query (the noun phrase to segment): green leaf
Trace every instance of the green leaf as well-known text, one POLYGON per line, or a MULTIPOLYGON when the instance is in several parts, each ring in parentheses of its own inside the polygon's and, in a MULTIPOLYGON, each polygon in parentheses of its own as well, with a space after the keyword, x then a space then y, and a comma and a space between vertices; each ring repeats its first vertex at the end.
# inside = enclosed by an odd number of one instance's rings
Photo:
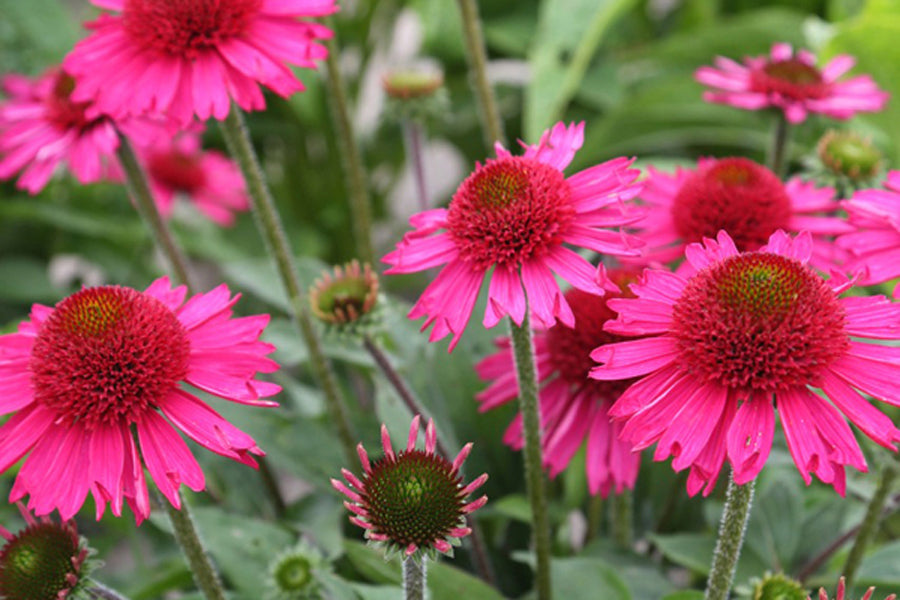
POLYGON ((797 524, 802 522, 803 510, 803 497, 799 486, 801 480, 793 473, 785 473, 775 477, 768 477, 755 499, 748 524, 745 543, 760 557, 771 557, 775 571, 789 572, 791 564, 800 540, 800 532, 797 524))
POLYGON ((863 560, 856 578, 857 583, 864 586, 872 585, 890 590, 900 589, 900 562, 897 558, 900 553, 900 541, 894 541, 879 548, 871 553, 863 560))
POLYGON ((703 600, 704 596, 703 592, 695 590, 685 590, 666 595, 660 600, 703 600))
POLYGON ((551 564, 551 582, 554 598, 601 598, 605 600, 632 600, 632 596, 625 584, 613 568, 604 561, 594 557, 575 557, 563 559, 552 559, 551 564))
MULTIPOLYGON (((689 568, 703 575, 708 575, 716 541, 711 534, 685 533, 687 534, 657 535, 651 535, 650 537, 667 559, 675 563, 689 568)), ((751 548, 744 545, 739 559, 734 583, 743 583, 753 576, 758 576, 765 572, 769 566, 768 562, 759 557, 751 548)))
POLYGON ((26 303, 37 302, 55 304, 64 295, 64 291, 58 289, 52 285, 48 278, 46 265, 40 261, 27 257, 6 257, 0 260, 0 281, 12 283, 0 287, 0 300, 6 300, 26 303))
POLYGON ((580 556, 595 556, 603 559, 617 574, 626 584, 634 600, 656 600, 673 589, 673 584, 664 577, 656 563, 646 556, 635 553, 629 550, 624 551, 608 539, 598 539, 591 543, 582 550, 580 556))
POLYGON ((524 113, 524 138, 531 143, 536 142, 541 132, 561 118, 566 107, 577 91, 588 66, 609 27, 634 4, 635 0, 549 0, 541 4, 537 36, 530 58, 532 77, 526 90, 524 113))

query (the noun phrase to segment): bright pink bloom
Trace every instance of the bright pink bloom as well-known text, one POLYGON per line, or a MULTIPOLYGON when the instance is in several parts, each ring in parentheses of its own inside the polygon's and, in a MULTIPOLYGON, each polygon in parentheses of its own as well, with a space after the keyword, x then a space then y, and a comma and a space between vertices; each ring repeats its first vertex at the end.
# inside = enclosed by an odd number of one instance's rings
POLYGON ((417 551, 450 553, 460 538, 470 535, 471 531, 465 524, 465 516, 481 507, 488 501, 486 495, 470 502, 466 498, 488 480, 486 473, 464 486, 460 470, 473 445, 467 443, 452 462, 436 453, 437 440, 434 422, 430 421, 425 429, 425 451, 415 449, 419 429, 420 417, 416 415, 411 422, 406 449, 395 453, 386 427, 382 424, 381 433, 384 457, 371 463, 362 443, 356 448, 363 468, 361 479, 345 468, 341 470, 346 483, 331 478, 332 486, 347 497, 343 505, 355 515, 349 518, 350 522, 364 529, 366 538, 390 549, 404 552, 405 556, 413 556, 417 551))
POLYGON ((115 161, 114 154, 119 142, 116 128, 111 120, 103 115, 87 117, 89 103, 72 101, 70 96, 74 85, 73 79, 60 69, 55 68, 34 79, 21 75, 9 75, 0 80, 4 93, 9 97, 0 103, 0 179, 8 179, 21 172, 16 186, 36 195, 45 185, 57 169, 66 164, 81 184, 95 182, 107 177, 109 164, 115 161))
POLYGON ((65 60, 66 69, 75 76, 78 85, 72 97, 78 100, 94 100, 101 111, 116 116, 159 112, 184 127, 194 115, 203 121, 211 117, 221 120, 227 117, 232 99, 244 110, 259 110, 266 106, 258 83, 285 97, 304 88, 287 64, 315 69, 317 60, 326 57, 326 49, 314 41, 332 36, 329 29, 313 21, 297 19, 326 16, 337 10, 332 0, 107 0, 91 0, 95 5, 116 13, 103 15, 86 26, 94 33, 77 44, 65 60))
POLYGON ((725 229, 740 251, 756 250, 765 244, 772 233, 779 229, 794 232, 806 230, 813 234, 812 266, 827 272, 842 260, 844 253, 834 247, 832 236, 854 230, 845 220, 823 214, 836 211, 839 207, 833 188, 818 188, 795 177, 785 184, 770 170, 746 158, 726 158, 722 159, 700 159, 696 169, 677 169, 674 174, 664 173, 651 168, 640 196, 647 206, 646 218, 635 225, 635 233, 648 244, 637 261, 644 263, 667 263, 682 257, 687 245, 715 235, 725 229))
POLYGON ((695 73, 695 80, 713 89, 703 94, 705 101, 726 104, 749 110, 758 110, 770 107, 781 108, 788 122, 799 123, 805 120, 809 113, 819 113, 835 119, 848 119, 858 112, 881 111, 890 95, 879 89, 870 76, 864 75, 838 80, 855 65, 855 59, 847 55, 838 55, 821 69, 816 66, 815 56, 804 49, 795 53, 788 43, 773 44, 770 56, 745 57, 742 64, 721 56, 715 59, 715 67, 701 66, 695 73))
MULTIPOLYGON (((849 222, 856 227, 857 231, 840 236, 837 240, 837 245, 849 251, 852 257, 847 266, 848 272, 862 272, 862 284, 868 285, 885 282, 900 276, 900 171, 890 171, 884 185, 885 189, 866 189, 855 192, 851 199, 840 203, 847 212, 849 222)), ((899 287, 894 290, 895 298, 900 291, 899 287)))
POLYGON ((687 489, 692 496, 705 486, 704 495, 709 494, 727 457, 739 485, 756 478, 769 455, 774 433, 776 403, 791 455, 807 485, 812 473, 844 495, 846 464, 867 471, 866 461, 844 416, 877 443, 895 451, 900 431, 860 393, 900 406, 900 348, 869 343, 863 339, 900 340, 900 308, 883 296, 837 297, 851 285, 845 278, 833 278, 827 283, 807 265, 813 248, 810 234, 802 233, 793 240, 779 230, 760 251, 740 253, 727 233, 686 248, 687 268, 683 274, 647 269, 639 283, 630 286, 637 299, 614 299, 608 303, 620 315, 605 328, 616 334, 649 336, 642 339, 600 346, 591 357, 602 364, 590 373, 600 381, 642 377, 624 392, 609 413, 625 422, 621 436, 643 449, 656 442, 655 461, 672 456, 675 470, 690 468, 687 489), (823 397, 813 392, 810 387, 820 388, 823 397))
MULTIPOLYGON (((632 451, 632 445, 619 439, 621 423, 611 422, 608 412, 613 403, 631 382, 590 380, 587 375, 594 364, 590 359, 590 352, 599 345, 619 341, 624 338, 602 330, 606 321, 616 315, 606 304, 608 298, 622 296, 615 292, 603 297, 572 288, 565 295, 575 317, 575 328, 558 323, 549 329, 535 330, 534 341, 539 381, 542 385, 539 396, 543 436, 543 459, 551 477, 558 475, 569 463, 583 442, 587 440, 586 472, 590 493, 607 497, 613 488, 617 494, 634 487, 640 463, 640 453, 632 451)), ((490 386, 475 397, 481 404, 479 410, 486 411, 518 398, 519 391, 510 339, 506 336, 496 342, 499 352, 485 358, 475 368, 481 378, 492 381, 490 386)), ((523 446, 522 420, 519 414, 506 431, 503 441, 518 450, 523 446)))
POLYGON ((117 286, 86 288, 61 301, 55 308, 34 304, 29 320, 20 324, 18 333, 0 336, 0 414, 15 413, 0 429, 0 473, 30 453, 19 472, 11 493, 11 502, 29 494, 28 507, 41 516, 57 508, 64 520, 78 512, 90 490, 95 500, 98 520, 109 502, 115 515, 121 515, 123 500, 132 508, 139 523, 149 515, 150 508, 143 468, 145 464, 159 489, 175 507, 180 508, 179 486, 182 482, 195 491, 206 487, 203 473, 177 429, 211 451, 255 467, 251 454, 263 455, 252 438, 235 427, 180 384, 184 381, 199 389, 230 401, 257 406, 275 406, 265 399, 281 390, 276 384, 254 380, 257 372, 273 372, 279 365, 264 356, 275 348, 257 339, 270 318, 266 315, 231 318, 236 299, 224 285, 185 301, 186 287, 172 288, 167 278, 160 278, 143 292, 117 286))
POLYGON ((521 325, 527 305, 537 326, 550 327, 558 320, 573 327, 573 314, 554 277, 554 273, 580 290, 602 295, 605 288, 617 289, 602 273, 563 243, 607 254, 636 255, 639 241, 609 228, 632 223, 640 217, 638 210, 626 211, 623 201, 633 198, 641 187, 632 183, 640 171, 628 168, 632 160, 620 157, 564 178, 563 171, 583 142, 583 123, 567 126, 559 122, 534 146, 525 146, 524 156, 513 156, 498 143, 497 157, 478 167, 457 189, 448 209, 435 209, 415 214, 409 221, 415 228, 382 260, 392 266, 386 273, 411 273, 446 264, 409 313, 409 318, 427 317, 422 330, 434 324, 429 341, 435 341, 452 333, 451 350, 456 346, 469 319, 486 273, 493 267, 483 325, 492 328, 506 315, 521 325))
POLYGON ((168 216, 172 213, 176 196, 188 197, 203 214, 219 225, 230 226, 235 222, 235 212, 249 210, 249 203, 244 180, 237 165, 226 156, 216 151, 204 151, 201 146, 201 138, 198 132, 186 131, 173 138, 168 138, 140 151, 152 188, 153 194, 162 215, 168 216))

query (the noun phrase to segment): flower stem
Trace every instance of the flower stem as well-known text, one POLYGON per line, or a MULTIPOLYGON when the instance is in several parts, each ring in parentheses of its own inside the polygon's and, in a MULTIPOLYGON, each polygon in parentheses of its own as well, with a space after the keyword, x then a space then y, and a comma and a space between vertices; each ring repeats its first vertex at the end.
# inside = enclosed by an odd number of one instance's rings
POLYGON ((633 496, 631 490, 626 489, 620 494, 614 494, 612 499, 611 508, 611 533, 614 541, 621 548, 626 549, 630 548, 633 542, 633 496))
POLYGON ((784 115, 779 113, 776 117, 776 124, 772 139, 772 143, 767 156, 767 165, 777 177, 782 177, 784 173, 786 152, 789 135, 789 125, 784 115))
POLYGON ((890 463, 884 463, 877 486, 868 504, 866 512, 858 533, 848 556, 842 573, 846 580, 847 588, 851 587, 857 570, 861 563, 865 550, 874 537, 889 492, 892 487, 897 475, 896 467, 890 463))
POLYGON ((175 241, 167 224, 160 214, 150 189, 146 175, 140 165, 130 143, 126 137, 120 135, 117 154, 126 176, 126 186, 133 199, 136 208, 151 234, 157 247, 163 252, 178 283, 184 284, 193 289, 186 258, 175 241))
POLYGON ((587 530, 585 536, 585 545, 595 538, 599 536, 603 517, 603 512, 604 500, 600 494, 589 495, 587 510, 587 530))
POLYGON ((99 600, 128 600, 127 597, 116 591, 106 586, 93 578, 89 578, 85 590, 87 597, 99 600))
MULTIPOLYGON (((328 89, 332 117, 339 144, 340 155, 347 182, 350 204, 350 214, 353 225, 358 257, 362 263, 374 264, 374 253, 371 237, 371 205, 366 184, 366 178, 360 151, 355 138, 348 108, 346 88, 341 77, 338 61, 339 51, 335 35, 325 41, 328 52, 326 62, 326 82, 328 89)), ((334 32, 333 19, 327 19, 327 25, 334 32)))
POLYGON ((424 600, 426 588, 426 557, 421 557, 418 559, 410 557, 403 560, 403 580, 404 600, 424 600))
POLYGON ((424 211, 430 209, 425 176, 422 143, 422 136, 420 124, 411 119, 407 119, 402 122, 407 158, 411 161, 419 203, 419 210, 424 211))
POLYGON ((292 313, 301 335, 308 348, 313 371, 324 393, 330 419, 336 428, 347 460, 353 460, 356 455, 354 440, 341 393, 331 366, 324 354, 318 337, 306 307, 306 295, 299 279, 292 252, 275 205, 252 144, 241 112, 237 105, 233 104, 226 119, 220 123, 223 135, 231 153, 238 163, 245 179, 255 220, 268 250, 274 261, 280 278, 288 296, 292 313))
POLYGON ((476 0, 458 0, 465 37, 466 53, 471 73, 472 83, 477 96, 486 144, 488 148, 492 148, 495 142, 505 143, 503 128, 493 91, 487 76, 486 67, 487 59, 483 33, 476 0))
POLYGON ((529 317, 527 309, 521 326, 517 326, 510 318, 509 322, 519 390, 519 405, 522 416, 524 447, 523 451, 526 485, 532 511, 536 558, 535 584, 538 600, 548 600, 552 597, 550 574, 550 529, 548 515, 548 503, 546 486, 542 468, 543 462, 541 440, 541 428, 538 402, 535 358, 529 317))
POLYGON ((743 485, 737 485, 732 476, 729 480, 724 510, 721 519, 719 533, 705 595, 705 600, 726 600, 731 589, 739 555, 743 542, 754 490, 755 479, 743 485))
POLYGON ((181 547, 197 585, 207 600, 225 600, 225 593, 219 576, 212 564, 200 538, 189 510, 188 505, 182 496, 181 501, 181 509, 177 509, 165 499, 160 499, 161 504, 165 507, 172 523, 176 540, 181 547))

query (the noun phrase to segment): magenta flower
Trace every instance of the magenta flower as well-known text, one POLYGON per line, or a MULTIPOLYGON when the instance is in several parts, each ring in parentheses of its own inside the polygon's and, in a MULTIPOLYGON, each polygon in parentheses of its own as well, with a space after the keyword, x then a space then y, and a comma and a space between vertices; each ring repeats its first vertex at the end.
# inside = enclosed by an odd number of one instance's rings
POLYGON ((725 57, 715 57, 715 67, 701 66, 695 73, 695 80, 712 88, 703 95, 705 101, 751 110, 757 110, 774 107, 782 110, 789 123, 799 123, 805 120, 809 113, 819 113, 835 119, 848 119, 858 112, 881 111, 890 95, 879 89, 869 75, 862 75, 840 80, 843 75, 853 67, 856 59, 847 55, 838 55, 820 70, 817 66, 815 56, 804 49, 795 53, 789 44, 778 43, 773 45, 769 56, 744 57, 743 65, 725 57))
POLYGON ((679 169, 672 175, 651 168, 640 197, 647 205, 646 217, 635 225, 635 233, 648 244, 640 258, 631 260, 645 264, 654 262, 667 263, 682 257, 687 245, 716 235, 719 230, 725 230, 740 251, 757 250, 766 243, 770 235, 779 229, 795 232, 806 230, 813 233, 812 265, 826 272, 842 261, 844 254, 834 246, 832 236, 854 230, 844 219, 824 215, 839 208, 832 188, 818 188, 795 177, 785 184, 770 170, 746 158, 726 158, 722 159, 700 159, 696 169, 679 169))
POLYGON ((221 152, 202 149, 200 134, 194 131, 186 131, 173 138, 168 138, 140 150, 150 181, 154 198, 162 215, 168 216, 172 213, 176 196, 188 197, 200 212, 219 225, 230 226, 235 223, 235 212, 249 210, 249 202, 243 177, 237 165, 221 152))
POLYGON ((506 315, 520 325, 525 315, 526 302, 537 325, 550 328, 557 319, 571 327, 575 324, 573 315, 554 277, 554 273, 580 290, 602 295, 605 288, 618 289, 599 271, 565 244, 610 254, 636 255, 637 240, 610 228, 632 223, 641 216, 638 211, 626 211, 622 202, 633 198, 641 187, 632 183, 640 171, 627 168, 633 160, 618 158, 586 169, 565 179, 563 172, 583 143, 583 123, 567 126, 559 122, 534 146, 525 146, 524 156, 514 156, 498 144, 497 157, 478 167, 457 189, 448 209, 429 210, 414 215, 409 221, 415 228, 382 260, 392 266, 385 273, 409 273, 446 265, 423 293, 408 315, 411 319, 426 316, 423 330, 433 324, 429 341, 436 341, 452 333, 451 350, 456 346, 468 322, 485 275, 493 266, 488 293, 488 304, 483 321, 484 327, 493 327, 506 315))
MULTIPOLYGON (((836 241, 837 245, 849 251, 851 258, 847 265, 848 272, 861 272, 862 278, 861 283, 867 285, 881 283, 900 276, 900 171, 890 171, 884 184, 885 189, 866 189, 857 191, 850 199, 841 203, 843 208, 847 211, 849 222, 858 229, 839 237, 836 241)), ((895 288, 894 295, 897 295, 900 288, 895 288)))
POLYGON ((28 507, 41 516, 57 508, 65 521, 78 512, 90 490, 95 500, 98 520, 109 502, 115 515, 120 515, 124 499, 140 522, 149 515, 150 508, 143 468, 145 464, 157 486, 175 507, 180 508, 179 486, 182 482, 198 492, 206 487, 203 473, 177 429, 207 449, 253 467, 257 464, 250 454, 263 455, 251 437, 232 425, 182 385, 182 381, 225 400, 257 406, 275 406, 274 402, 263 400, 281 390, 276 384, 254 380, 257 372, 273 372, 279 365, 264 356, 275 348, 257 339, 270 318, 266 315, 231 318, 236 299, 224 285, 184 302, 186 287, 171 288, 168 278, 157 279, 144 293, 121 286, 88 287, 59 302, 55 308, 37 305, 16 333, 0 336, 0 414, 15 413, 0 428, 0 473, 28 454, 11 491, 11 502, 29 495, 28 507))
POLYGON ((436 431, 432 420, 426 426, 424 451, 415 448, 419 430, 420 417, 416 414, 411 423, 406 450, 394 453, 386 426, 382 425, 381 436, 385 456, 371 463, 361 443, 357 448, 363 471, 361 479, 345 468, 342 473, 348 485, 335 479, 331 480, 332 486, 347 497, 343 504, 355 515, 348 520, 365 530, 366 538, 389 549, 402 551, 407 556, 414 556, 417 551, 451 553, 459 539, 471 533, 471 529, 465 526, 465 516, 483 506, 487 501, 486 495, 470 502, 465 499, 489 478, 483 474, 464 487, 460 470, 472 447, 471 443, 465 445, 452 463, 436 453, 436 431))
POLYGON ((608 304, 620 314, 605 329, 621 335, 647 335, 642 339, 597 347, 591 357, 602 364, 590 372, 593 378, 605 381, 641 377, 622 394, 609 413, 625 421, 621 436, 641 449, 656 443, 655 461, 672 456, 674 470, 690 469, 687 488, 692 496, 705 486, 704 495, 711 493, 726 457, 733 468, 735 482, 741 485, 756 477, 768 457, 774 435, 776 403, 792 458, 807 484, 812 473, 844 495, 846 464, 865 472, 867 464, 845 417, 876 442, 895 451, 900 431, 860 393, 900 406, 900 394, 895 383, 900 374, 900 349, 862 340, 900 340, 900 308, 882 296, 838 298, 838 294, 851 286, 847 279, 825 281, 806 265, 812 252, 812 237, 806 232, 792 239, 779 230, 760 251, 740 253, 726 232, 685 249, 688 266, 683 275, 648 268, 639 282, 630 286, 637 299, 613 299, 608 304), (812 392, 811 387, 819 388, 825 396, 812 392))
POLYGON ((258 83, 285 97, 304 88, 287 64, 314 69, 317 60, 326 57, 326 50, 314 40, 331 37, 330 30, 314 21, 301 19, 325 16, 337 10, 333 0, 208 0, 159 2, 155 0, 91 0, 95 5, 116 13, 103 15, 86 26, 94 31, 88 38, 79 42, 65 60, 66 69, 75 76, 78 84, 73 97, 78 100, 94 100, 101 111, 115 116, 161 112, 180 125, 187 125, 195 114, 201 121, 212 117, 221 120, 227 116, 232 99, 244 110, 259 110, 266 106, 258 83))
MULTIPOLYGON (((844 577, 842 576, 839 581, 836 594, 832 600, 850 600, 845 597, 846 591, 846 582, 844 577)), ((860 600, 871 600, 875 591, 875 587, 869 587, 860 600)), ((829 596, 824 588, 820 588, 817 598, 820 600, 829 600, 829 596)), ((884 600, 896 600, 897 596, 896 594, 891 594, 884 598, 884 600)), ((813 600, 812 597, 808 597, 807 600, 813 600)))
MULTIPOLYGON (((40 192, 58 168, 66 165, 80 183, 91 183, 110 177, 117 163, 114 155, 119 143, 116 126, 111 119, 93 110, 90 103, 72 101, 71 94, 75 84, 73 78, 61 69, 55 68, 34 79, 21 75, 8 75, 1 80, 2 88, 8 98, 0 104, 0 179, 8 179, 21 172, 16 186, 33 194, 40 192)), ((147 141, 157 133, 151 123, 132 120, 127 132, 139 141, 147 141)))
MULTIPOLYGON (((606 498, 613 489, 617 494, 634 487, 640 463, 640 453, 632 451, 632 445, 619 439, 622 424, 610 421, 609 409, 621 393, 630 385, 630 381, 601 381, 588 379, 588 374, 594 364, 590 359, 590 352, 599 345, 625 339, 602 330, 605 322, 615 317, 615 313, 607 306, 607 299, 622 296, 615 292, 603 297, 572 288, 564 294, 575 316, 575 328, 558 323, 549 329, 535 330, 534 341, 539 382, 542 386, 539 394, 540 410, 542 419, 544 464, 553 478, 566 468, 583 442, 587 441, 586 472, 590 493, 606 498)), ((486 411, 518 398, 519 391, 510 339, 505 337, 497 340, 498 352, 482 360, 475 368, 481 378, 492 382, 490 386, 475 397, 481 404, 479 411, 486 411)), ((518 450, 523 446, 522 419, 519 414, 506 431, 503 441, 518 450)), ((611 272, 611 278, 621 277, 623 273, 611 272)))

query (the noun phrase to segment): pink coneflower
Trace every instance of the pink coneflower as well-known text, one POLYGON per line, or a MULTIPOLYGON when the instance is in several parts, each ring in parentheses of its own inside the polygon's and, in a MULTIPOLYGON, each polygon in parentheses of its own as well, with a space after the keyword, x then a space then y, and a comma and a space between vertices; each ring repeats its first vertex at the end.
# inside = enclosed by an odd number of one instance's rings
MULTIPOLYGON (((862 272, 862 283, 866 285, 885 282, 900 276, 900 171, 890 171, 884 184, 884 189, 871 189, 859 190, 848 200, 841 203, 843 208, 847 211, 849 222, 856 227, 857 231, 840 236, 836 241, 837 245, 849 251, 852 257, 847 266, 848 270, 862 272)), ((895 288, 894 295, 897 295, 900 288, 895 288)))
POLYGON ((16 186, 33 194, 42 190, 56 170, 65 164, 81 183, 95 182, 108 176, 108 166, 119 143, 116 129, 112 121, 104 115, 88 117, 86 113, 89 103, 72 101, 70 97, 75 84, 72 77, 57 67, 34 79, 21 75, 8 75, 1 80, 2 88, 8 98, 0 103, 0 179, 8 179, 21 172, 16 186))
MULTIPOLYGON (((845 578, 841 577, 838 584, 836 594, 832 600, 849 600, 845 598, 846 590, 846 585, 845 578)), ((869 587, 860 600, 871 600, 875 591, 875 587, 869 587)), ((817 600, 829 600, 829 594, 822 588, 820 588, 817 600)), ((897 596, 896 594, 891 594, 884 598, 884 600, 896 600, 897 596)), ((808 597, 807 600, 813 600, 812 597, 808 597)))
POLYGON ((776 403, 791 455, 807 485, 812 473, 844 495, 846 464, 865 472, 867 464, 844 415, 877 443, 894 450, 900 431, 859 392, 898 406, 900 398, 895 382, 900 375, 900 349, 866 342, 859 338, 900 340, 900 309, 883 296, 837 298, 851 284, 846 279, 825 281, 806 265, 812 252, 812 237, 806 232, 792 239, 779 230, 760 251, 740 253, 727 233, 686 248, 687 270, 682 274, 646 269, 639 283, 630 286, 637 299, 614 299, 608 303, 620 316, 606 325, 608 331, 623 335, 648 335, 643 339, 600 346, 591 356, 600 363, 590 374, 600 381, 642 377, 624 392, 609 413, 625 422, 621 435, 641 449, 656 443, 655 460, 672 456, 675 470, 690 468, 688 491, 692 496, 705 486, 704 495, 711 492, 726 457, 732 466, 735 482, 741 485, 756 477, 768 457, 774 434, 776 403), (819 388, 825 396, 814 393, 809 387, 819 388))
POLYGON ((93 99, 100 110, 114 116, 160 112, 180 125, 186 125, 195 114, 201 121, 212 117, 221 120, 227 116, 232 99, 244 110, 259 110, 266 106, 258 83, 285 97, 304 88, 287 65, 315 68, 317 60, 325 57, 327 51, 314 40, 331 37, 330 29, 312 21, 299 19, 325 16, 337 10, 333 0, 168 0, 91 0, 95 5, 116 13, 103 15, 86 26, 94 33, 77 44, 65 60, 65 66, 78 80, 74 96, 78 100, 93 99))
MULTIPOLYGON (((634 487, 640 463, 640 454, 632 451, 632 445, 619 439, 621 423, 611 421, 608 412, 614 401, 630 385, 631 381, 601 381, 589 379, 588 374, 594 365, 590 358, 591 351, 599 345, 623 340, 623 337, 603 331, 604 323, 616 315, 606 304, 608 298, 622 296, 614 292, 603 297, 572 288, 564 295, 575 317, 575 328, 559 323, 548 329, 534 331, 534 341, 539 381, 542 385, 539 396, 543 430, 543 459, 551 477, 558 475, 569 463, 586 438, 587 442, 586 472, 590 493, 607 497, 613 488, 617 494, 634 487)), ((482 379, 491 380, 493 384, 475 397, 481 404, 479 410, 485 411, 514 400, 519 393, 510 339, 505 337, 496 341, 499 351, 476 364, 476 371, 482 379)), ((522 419, 519 414, 506 431, 503 441, 517 449, 523 448, 522 419)), ((611 275, 614 279, 619 274, 612 271, 611 275)))
POLYGON ((478 167, 457 189, 448 208, 420 212, 409 220, 415 228, 383 260, 392 266, 386 273, 411 273, 446 264, 409 313, 409 318, 427 317, 422 329, 434 324, 429 340, 434 341, 452 333, 451 350, 456 346, 469 319, 486 273, 493 267, 483 325, 491 328, 507 315, 520 325, 525 315, 526 302, 537 325, 550 328, 557 319, 570 326, 575 325, 572 313, 554 277, 554 273, 581 290, 602 295, 604 288, 617 289, 602 273, 563 243, 603 253, 636 256, 633 246, 640 242, 608 228, 632 223, 641 216, 636 210, 627 213, 622 202, 634 197, 641 187, 632 183, 640 172, 628 168, 633 160, 618 158, 587 169, 565 179, 562 172, 583 142, 583 123, 567 126, 559 122, 534 146, 527 146, 523 156, 514 156, 497 144, 497 157, 478 167))
POLYGON ((180 508, 179 486, 182 482, 195 491, 205 488, 204 474, 176 428, 209 450, 253 467, 256 463, 250 454, 263 454, 252 438, 229 423, 182 385, 181 381, 230 401, 257 406, 272 406, 276 403, 262 399, 280 391, 277 385, 253 379, 258 372, 273 372, 279 366, 265 356, 275 348, 257 339, 270 318, 266 315, 231 318, 236 299, 224 285, 184 302, 186 287, 171 288, 168 278, 158 279, 144 292, 117 286, 86 288, 62 300, 55 308, 34 305, 29 320, 20 324, 18 333, 0 336, 0 414, 15 413, 0 429, 0 473, 30 452, 18 474, 10 497, 13 501, 29 495, 28 507, 41 516, 57 508, 64 520, 78 512, 89 490, 95 498, 98 520, 109 502, 115 515, 120 515, 124 498, 140 523, 150 512, 143 465, 147 467, 157 486, 173 505, 180 508))
POLYGON ((162 215, 168 216, 172 213, 176 196, 188 197, 201 212, 214 222, 223 226, 232 226, 235 221, 235 212, 249 210, 249 203, 243 178, 237 165, 219 151, 202 150, 200 134, 190 130, 140 150, 148 174, 154 197, 162 215))
POLYGON ((814 233, 811 265, 827 272, 843 255, 835 247, 830 236, 854 230, 844 219, 822 215, 839 209, 833 188, 818 188, 795 177, 785 184, 767 168, 746 158, 726 158, 722 159, 700 159, 696 169, 679 169, 672 175, 651 168, 640 197, 648 206, 645 219, 636 224, 636 234, 648 244, 638 261, 667 263, 683 256, 686 245, 716 235, 719 230, 726 230, 740 251, 756 250, 765 244, 771 234, 780 229, 795 232, 806 230, 814 233))
POLYGON ((715 67, 701 66, 695 73, 695 80, 712 88, 703 95, 706 101, 731 105, 743 109, 754 110, 775 107, 782 110, 788 122, 799 123, 805 120, 809 113, 819 113, 835 119, 848 119, 858 112, 880 111, 887 101, 889 94, 879 89, 870 76, 864 75, 838 80, 855 65, 855 59, 847 55, 838 55, 821 69, 817 67, 814 55, 804 49, 795 53, 789 44, 778 43, 773 45, 770 56, 744 57, 743 65, 722 56, 715 58, 715 67))
POLYGON ((486 495, 470 502, 465 499, 489 478, 485 473, 463 486, 460 469, 472 447, 471 443, 465 445, 452 463, 436 453, 436 433, 433 421, 429 421, 425 434, 425 451, 415 449, 421 418, 417 415, 412 419, 406 449, 395 453, 386 427, 382 425, 381 436, 385 456, 371 463, 361 443, 357 448, 363 471, 360 479, 347 469, 341 469, 347 484, 332 478, 332 485, 347 497, 344 504, 355 516, 350 517, 351 522, 363 528, 367 539, 384 545, 390 550, 400 550, 407 556, 415 555, 416 551, 450 553, 459 539, 470 534, 472 530, 465 526, 465 516, 483 506, 487 501, 486 495))

